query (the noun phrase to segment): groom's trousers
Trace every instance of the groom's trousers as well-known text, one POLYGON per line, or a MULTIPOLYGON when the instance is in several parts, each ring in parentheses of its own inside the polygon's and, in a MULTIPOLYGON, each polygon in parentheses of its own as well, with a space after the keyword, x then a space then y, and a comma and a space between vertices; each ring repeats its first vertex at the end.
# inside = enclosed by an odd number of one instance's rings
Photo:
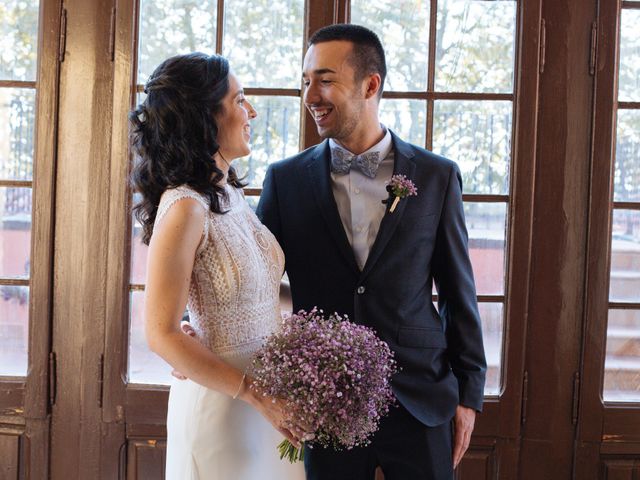
POLYGON ((375 433, 369 446, 335 452, 332 448, 313 447, 305 449, 305 467, 307 480, 373 480, 376 467, 381 466, 386 480, 453 480, 452 457, 452 428, 450 423, 434 427, 427 427, 416 419, 402 406, 391 407, 389 414, 381 420, 379 431, 375 433))

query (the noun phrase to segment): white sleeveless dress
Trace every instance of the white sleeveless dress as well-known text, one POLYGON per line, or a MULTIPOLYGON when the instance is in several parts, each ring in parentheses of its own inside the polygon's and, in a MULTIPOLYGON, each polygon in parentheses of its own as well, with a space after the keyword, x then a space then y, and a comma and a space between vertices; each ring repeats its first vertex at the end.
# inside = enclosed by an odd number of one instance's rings
MULTIPOLYGON (((226 185, 229 201, 223 204, 226 214, 216 214, 210 211, 206 199, 190 188, 183 186, 165 191, 160 202, 156 222, 179 200, 189 198, 197 200, 207 211, 202 240, 197 250, 188 296, 188 307, 191 325, 196 331, 197 339, 227 362, 242 370, 248 367, 254 354, 280 323, 279 288, 284 266, 284 254, 270 231, 262 225, 246 202, 241 191, 226 185)), ((167 435, 166 480, 304 480, 303 463, 293 464, 280 459, 277 446, 284 438, 258 412, 242 401, 202 386, 192 381, 174 379, 171 386, 168 406, 167 435)))

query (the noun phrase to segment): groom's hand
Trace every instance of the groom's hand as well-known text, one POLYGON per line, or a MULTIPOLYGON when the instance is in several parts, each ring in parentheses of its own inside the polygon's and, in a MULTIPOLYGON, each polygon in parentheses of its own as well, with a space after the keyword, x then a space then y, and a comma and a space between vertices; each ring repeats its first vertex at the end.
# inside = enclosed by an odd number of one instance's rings
MULTIPOLYGON (((192 337, 197 336, 195 331, 188 321, 181 321, 181 328, 184 333, 192 337)), ((174 368, 171 372, 171 375, 180 380, 185 380, 188 378, 175 369, 174 368)))
POLYGON ((469 446, 471 437, 474 427, 476 414, 475 410, 458 404, 454 419, 454 428, 453 465, 454 469, 456 468, 463 457, 469 446))

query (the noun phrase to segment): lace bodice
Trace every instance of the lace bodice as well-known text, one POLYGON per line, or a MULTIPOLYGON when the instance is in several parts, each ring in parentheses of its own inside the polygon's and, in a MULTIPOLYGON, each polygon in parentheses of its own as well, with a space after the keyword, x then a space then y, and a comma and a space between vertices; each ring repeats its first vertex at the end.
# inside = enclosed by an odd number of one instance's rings
POLYGON ((177 201, 186 198, 195 199, 207 210, 202 238, 197 250, 189 288, 188 305, 190 320, 198 339, 216 353, 223 356, 252 353, 262 345, 263 340, 277 328, 280 322, 279 288, 284 266, 284 255, 273 235, 258 219, 247 203, 241 191, 227 185, 228 201, 222 203, 224 214, 217 214, 210 211, 207 199, 186 185, 165 191, 161 198, 156 219, 157 223, 177 201))

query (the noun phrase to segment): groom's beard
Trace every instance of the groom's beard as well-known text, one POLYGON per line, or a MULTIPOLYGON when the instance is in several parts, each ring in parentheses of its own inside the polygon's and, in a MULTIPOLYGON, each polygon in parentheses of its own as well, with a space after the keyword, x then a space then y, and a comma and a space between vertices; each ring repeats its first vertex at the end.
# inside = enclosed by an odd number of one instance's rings
POLYGON ((321 126, 316 123, 314 119, 318 133, 322 139, 331 138, 340 141, 349 138, 357 128, 364 109, 364 99, 359 97, 358 92, 353 92, 351 98, 343 105, 341 109, 337 109, 335 105, 331 105, 333 108, 330 114, 334 117, 329 125, 325 126, 321 126))
POLYGON ((350 137, 357 127, 357 119, 350 115, 345 121, 336 117, 336 122, 332 125, 327 127, 323 127, 316 125, 319 135, 323 138, 332 138, 339 141, 350 137))

